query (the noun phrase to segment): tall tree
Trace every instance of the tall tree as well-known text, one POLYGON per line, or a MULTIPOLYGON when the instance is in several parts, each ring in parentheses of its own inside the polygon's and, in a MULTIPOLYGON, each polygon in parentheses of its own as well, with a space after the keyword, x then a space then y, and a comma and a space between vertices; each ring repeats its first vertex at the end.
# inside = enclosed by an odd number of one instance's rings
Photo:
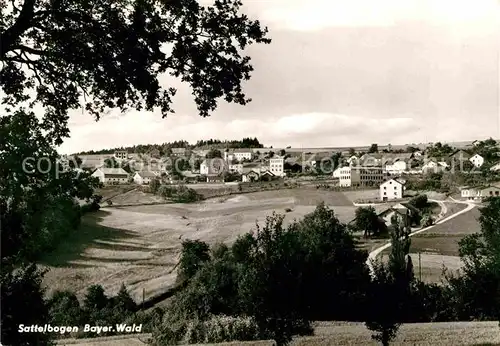
POLYGON ((413 267, 409 253, 411 243, 408 230, 394 218, 392 221, 393 225, 393 229, 391 233, 391 250, 388 263, 384 265, 381 261, 373 263, 374 272, 372 286, 370 292, 369 317, 366 323, 367 328, 374 332, 372 336, 375 340, 379 341, 385 346, 395 337, 400 326, 407 316, 406 309, 410 300, 411 289, 414 278, 413 273, 413 267))
POLYGON ((484 207, 480 209, 481 214, 479 220, 481 227, 480 232, 466 236, 459 244, 459 253, 461 258, 464 263, 464 275, 450 282, 456 287, 460 287, 461 301, 466 302, 461 308, 461 314, 478 318, 487 319, 500 319, 500 198, 494 197, 489 199, 484 207))
POLYGON ((171 105, 176 89, 161 82, 161 74, 176 77, 190 85, 200 115, 204 117, 216 108, 219 99, 244 105, 251 100, 242 92, 241 81, 249 79, 252 68, 249 57, 241 54, 244 49, 253 43, 270 43, 266 29, 240 12, 241 0, 216 0, 212 6, 202 6, 195 0, 174 1, 146 0, 127 1, 123 0, 91 2, 80 0, 70 2, 57 0, 25 0, 21 1, 1 2, 0 23, 0 60, 3 64, 0 73, 0 85, 5 95, 2 101, 12 108, 24 101, 41 104, 45 110, 44 127, 58 144, 70 134, 67 126, 68 110, 83 108, 98 119, 105 111, 118 108, 124 111, 130 108, 152 110, 159 107, 164 117, 173 112, 171 105))
POLYGON ((378 145, 375 143, 371 145, 368 151, 368 153, 378 153, 378 145))

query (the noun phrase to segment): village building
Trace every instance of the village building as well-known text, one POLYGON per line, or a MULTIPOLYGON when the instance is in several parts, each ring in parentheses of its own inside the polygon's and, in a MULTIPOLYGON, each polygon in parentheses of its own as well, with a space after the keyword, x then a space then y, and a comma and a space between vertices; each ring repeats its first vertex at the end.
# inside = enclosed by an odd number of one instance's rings
POLYGON ((352 166, 348 167, 343 167, 340 171, 339 186, 343 187, 360 186, 377 186, 383 182, 387 179, 387 174, 382 168, 377 166, 373 167, 365 167, 352 166))
POLYGON ((484 164, 484 159, 481 155, 477 154, 474 154, 469 160, 474 166, 479 168, 480 167, 484 164))
POLYGON ((480 201, 488 197, 496 197, 500 196, 500 188, 493 186, 489 186, 469 187, 466 186, 461 188, 461 197, 468 200, 473 201, 480 201))
POLYGON ((157 178, 158 176, 152 172, 148 171, 139 171, 141 172, 136 172, 133 177, 133 181, 137 184, 141 185, 145 184, 149 184, 152 180, 157 178))
POLYGON ((122 151, 115 151, 114 154, 114 158, 118 160, 124 160, 128 159, 128 152, 126 151, 120 150, 122 151))
POLYGON ((129 175, 124 169, 120 168, 106 168, 102 167, 97 169, 92 173, 92 177, 97 177, 101 183, 106 184, 126 184, 128 181, 129 175))
POLYGON ((381 201, 385 201, 402 198, 404 193, 404 187, 405 183, 404 182, 397 179, 390 179, 380 185, 380 199, 381 201))
POLYGON ((203 175, 216 175, 221 173, 225 171, 227 166, 225 162, 220 158, 215 158, 211 159, 207 159, 203 161, 200 165, 200 174, 203 175))
POLYGON ((242 174, 242 182, 251 182, 258 181, 260 177, 260 172, 253 170, 250 171, 242 174))
POLYGON ((281 177, 285 176, 284 169, 284 161, 285 163, 284 157, 278 156, 280 157, 273 157, 269 159, 269 170, 274 176, 281 177))

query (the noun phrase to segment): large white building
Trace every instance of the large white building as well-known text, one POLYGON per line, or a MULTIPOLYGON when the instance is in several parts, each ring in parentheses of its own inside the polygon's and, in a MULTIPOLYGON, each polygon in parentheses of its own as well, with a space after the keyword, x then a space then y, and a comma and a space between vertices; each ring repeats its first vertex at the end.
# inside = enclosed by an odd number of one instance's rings
POLYGON ((481 167, 484 163, 484 158, 478 154, 475 154, 469 159, 475 167, 481 167))
POLYGON ((352 166, 350 167, 344 167, 340 169, 339 186, 343 187, 360 186, 377 186, 386 180, 388 174, 380 167, 356 167, 352 166))
POLYGON ((276 176, 281 177, 285 176, 284 169, 284 157, 274 157, 269 159, 269 171, 275 175, 276 176))
POLYGON ((391 200, 395 199, 399 199, 403 197, 404 189, 404 184, 403 182, 396 179, 391 179, 387 181, 386 181, 380 185, 380 200, 383 201, 391 200))
POLYGON ((129 175, 124 169, 120 168, 99 168, 91 174, 93 177, 97 177, 101 183, 106 184, 124 184, 128 182, 129 175))

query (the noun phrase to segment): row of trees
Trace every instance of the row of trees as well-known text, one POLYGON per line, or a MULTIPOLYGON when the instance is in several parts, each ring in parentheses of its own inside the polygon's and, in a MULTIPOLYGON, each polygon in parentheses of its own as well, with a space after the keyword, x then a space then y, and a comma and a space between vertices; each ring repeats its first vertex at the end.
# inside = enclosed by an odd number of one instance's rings
POLYGON ((184 148, 189 150, 211 148, 221 150, 227 148, 235 149, 240 148, 262 148, 265 146, 256 138, 247 137, 240 140, 224 140, 224 141, 216 139, 203 140, 199 140, 193 145, 186 141, 182 140, 158 144, 144 144, 125 147, 120 147, 97 150, 82 151, 74 154, 77 155, 87 155, 112 154, 116 151, 126 151, 130 153, 148 154, 155 153, 155 156, 163 157, 172 155, 172 148, 184 148))

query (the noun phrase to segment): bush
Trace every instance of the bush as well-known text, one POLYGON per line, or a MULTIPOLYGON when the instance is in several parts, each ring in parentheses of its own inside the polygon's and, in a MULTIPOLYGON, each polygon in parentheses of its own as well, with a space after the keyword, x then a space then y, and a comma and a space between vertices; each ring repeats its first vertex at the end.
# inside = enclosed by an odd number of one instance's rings
POLYGON ((168 321, 163 323, 153 331, 153 345, 183 344, 206 343, 215 343, 235 341, 247 341, 258 340, 264 338, 257 324, 253 318, 249 317, 233 317, 220 315, 218 316, 212 316, 206 320, 186 320, 176 324, 173 324, 168 321))
POLYGON ((56 291, 52 296, 48 302, 50 319, 50 323, 56 325, 73 326, 77 326, 81 324, 83 315, 83 311, 78 300, 76 296, 73 292, 69 291, 56 291))
POLYGON ((197 193, 194 189, 188 188, 184 185, 174 186, 163 185, 158 188, 157 194, 161 196, 166 199, 171 199, 175 202, 180 203, 187 203, 199 201, 203 199, 203 196, 197 193))

